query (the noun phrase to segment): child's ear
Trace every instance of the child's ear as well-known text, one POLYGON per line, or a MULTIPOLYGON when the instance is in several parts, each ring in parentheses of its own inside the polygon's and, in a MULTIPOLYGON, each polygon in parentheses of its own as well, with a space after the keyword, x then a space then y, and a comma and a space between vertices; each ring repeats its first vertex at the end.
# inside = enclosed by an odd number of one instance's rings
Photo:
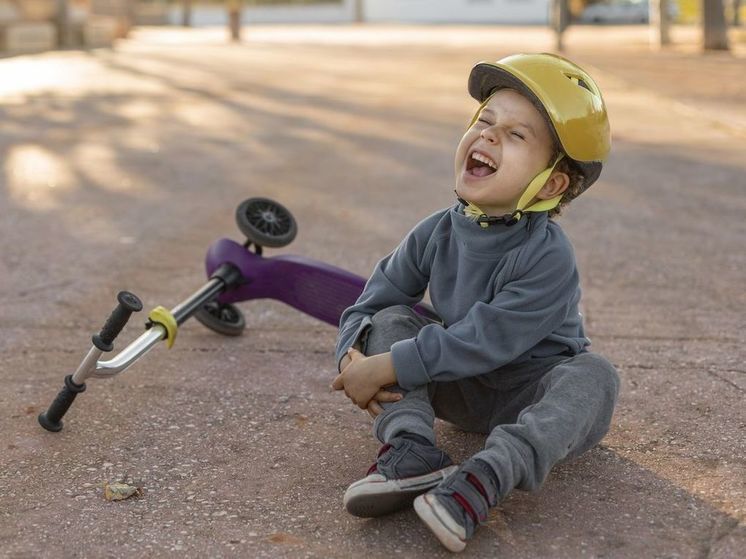
POLYGON ((570 178, 566 173, 555 171, 552 174, 540 191, 537 193, 536 197, 543 200, 553 198, 565 192, 569 186, 570 182, 570 178))

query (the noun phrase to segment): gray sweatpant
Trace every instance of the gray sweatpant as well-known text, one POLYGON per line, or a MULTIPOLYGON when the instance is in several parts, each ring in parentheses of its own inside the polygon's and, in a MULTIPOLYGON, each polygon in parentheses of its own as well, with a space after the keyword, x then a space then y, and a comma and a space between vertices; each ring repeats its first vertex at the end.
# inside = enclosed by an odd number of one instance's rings
MULTIPOLYGON (((498 478, 500 487, 499 498, 503 498, 514 488, 532 491, 541 485, 554 465, 561 460, 575 457, 597 444, 608 431, 618 391, 619 381, 616 370, 606 359, 592 352, 571 356, 562 355, 531 360, 517 365, 507 365, 487 374, 449 382, 437 382, 409 391, 394 386, 392 390, 406 395, 400 402, 383 404, 384 411, 374 421, 374 433, 381 442, 387 442, 401 432, 417 433, 435 444, 434 417, 443 419, 466 431, 488 434, 484 449, 474 456, 490 465, 498 478)), ((406 306, 393 306, 377 313, 372 319, 372 325, 360 340, 362 352, 367 355, 387 352, 396 341, 415 337, 420 329, 431 322, 406 306)))

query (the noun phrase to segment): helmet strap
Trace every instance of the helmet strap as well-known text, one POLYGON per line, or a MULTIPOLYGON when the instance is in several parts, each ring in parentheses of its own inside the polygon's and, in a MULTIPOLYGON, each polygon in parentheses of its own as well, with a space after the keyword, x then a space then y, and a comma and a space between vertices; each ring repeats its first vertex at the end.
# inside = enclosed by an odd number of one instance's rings
POLYGON ((526 207, 535 197, 544 186, 559 162, 565 154, 560 153, 552 165, 538 174, 529 184, 519 200, 517 206, 517 210, 524 212, 538 212, 551 210, 557 206, 561 200, 562 194, 546 200, 541 200, 530 206, 526 207))
POLYGON ((546 200, 541 200, 527 208, 525 206, 532 200, 545 184, 556 166, 564 155, 560 154, 552 165, 538 174, 529 184, 519 200, 516 211, 500 216, 488 216, 476 205, 457 196, 458 201, 464 205, 464 214, 473 218, 483 229, 495 224, 502 224, 509 226, 516 224, 526 212, 539 212, 551 210, 558 205, 561 199, 561 194, 546 200))
POLYGON ((503 224, 507 226, 511 226, 518 222, 522 216, 523 212, 519 210, 513 212, 502 216, 487 216, 478 206, 459 197, 457 192, 454 191, 459 202, 464 205, 464 214, 470 217, 479 224, 482 228, 486 228, 494 224, 503 224))

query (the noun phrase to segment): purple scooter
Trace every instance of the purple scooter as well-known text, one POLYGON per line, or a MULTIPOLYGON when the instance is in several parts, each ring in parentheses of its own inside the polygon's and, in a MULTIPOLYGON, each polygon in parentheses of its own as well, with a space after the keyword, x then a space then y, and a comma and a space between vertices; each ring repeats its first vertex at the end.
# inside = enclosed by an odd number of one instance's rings
MULTIPOLYGON (((365 278, 328 264, 300 256, 284 255, 269 258, 262 256, 263 247, 276 248, 288 245, 297 235, 297 224, 291 213, 281 204, 266 198, 250 198, 239 205, 236 212, 237 225, 247 238, 243 244, 227 239, 220 239, 209 247, 206 258, 207 283, 187 299, 170 310, 159 306, 150 312, 144 333, 110 360, 100 360, 101 355, 113 351, 113 343, 133 313, 142 310, 142 303, 134 294, 124 291, 118 294, 118 306, 111 314, 100 332, 92 337, 92 347, 74 373, 65 377, 64 386, 47 410, 38 416, 39 423, 47 430, 57 432, 63 428, 62 419, 79 393, 86 389, 87 378, 110 378, 126 369, 161 341, 166 341, 169 348, 173 345, 179 326, 192 316, 213 331, 230 336, 239 336, 247 326, 243 314, 234 303, 261 298, 276 299, 334 326, 338 326, 341 313, 358 299, 366 282, 365 278)), ((434 309, 421 302, 414 309, 422 315, 437 319, 434 309)))

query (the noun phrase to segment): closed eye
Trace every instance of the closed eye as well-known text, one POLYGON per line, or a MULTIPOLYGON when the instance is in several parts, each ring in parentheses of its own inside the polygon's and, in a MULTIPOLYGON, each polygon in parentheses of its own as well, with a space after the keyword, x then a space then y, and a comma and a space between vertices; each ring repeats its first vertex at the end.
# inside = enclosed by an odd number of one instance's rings
POLYGON ((511 134, 516 137, 520 139, 525 141, 525 137, 521 134, 519 132, 513 131, 512 130, 511 134))

